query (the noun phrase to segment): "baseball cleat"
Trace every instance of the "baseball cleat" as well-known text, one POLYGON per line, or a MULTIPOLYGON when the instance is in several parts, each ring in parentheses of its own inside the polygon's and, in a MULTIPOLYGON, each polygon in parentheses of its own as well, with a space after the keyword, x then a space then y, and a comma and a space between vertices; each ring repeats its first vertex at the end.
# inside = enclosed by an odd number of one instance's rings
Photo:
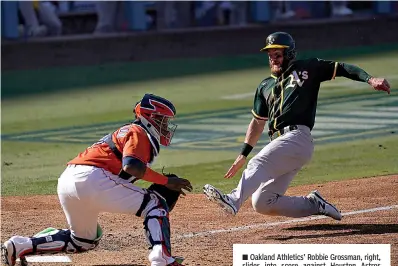
POLYGON ((182 264, 177 262, 177 261, 172 262, 174 263, 167 264, 167 266, 185 266, 183 265, 182 264))
POLYGON ((4 265, 10 266, 14 266, 16 263, 16 254, 15 247, 14 243, 10 240, 8 240, 2 245, 1 250, 2 261, 4 265))
POLYGON ((325 200, 320 194, 317 190, 313 191, 307 196, 307 197, 313 200, 314 200, 314 202, 318 204, 319 208, 319 214, 320 214, 331 217, 332 218, 336 220, 341 220, 342 218, 342 216, 339 210, 333 205, 325 200))
POLYGON ((234 215, 236 215, 237 211, 237 210, 234 204, 229 197, 221 192, 213 186, 209 184, 206 184, 203 188, 204 193, 210 201, 214 202, 220 206, 223 210, 229 214, 234 215))
POLYGON ((166 265, 168 266, 184 266, 184 265, 176 261, 172 262, 174 263, 168 264, 166 265))
POLYGON ((180 264, 182 264, 182 262, 186 259, 183 257, 178 256, 174 256, 172 257, 176 260, 174 261, 180 264))
POLYGON ((21 259, 20 257, 20 265, 23 266, 28 266, 28 261, 27 263, 26 257, 22 257, 21 259))
POLYGON ((29 238, 22 237, 18 236, 13 236, 2 245, 1 248, 2 261, 4 265, 11 266, 17 265, 16 264, 18 258, 19 258, 21 266, 27 266, 28 264, 26 257, 22 254, 32 250, 31 246, 32 245, 27 242, 23 243, 19 242, 22 238, 24 240, 29 238))

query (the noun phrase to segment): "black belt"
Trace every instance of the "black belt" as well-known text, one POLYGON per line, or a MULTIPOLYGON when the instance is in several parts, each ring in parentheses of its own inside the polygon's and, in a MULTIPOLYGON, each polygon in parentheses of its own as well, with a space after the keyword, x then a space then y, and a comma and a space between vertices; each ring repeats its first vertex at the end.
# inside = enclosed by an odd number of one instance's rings
POLYGON ((298 128, 298 126, 296 125, 289 125, 291 126, 287 126, 279 130, 272 133, 272 131, 269 131, 268 134, 270 138, 271 141, 286 133, 290 131, 297 130, 298 128))

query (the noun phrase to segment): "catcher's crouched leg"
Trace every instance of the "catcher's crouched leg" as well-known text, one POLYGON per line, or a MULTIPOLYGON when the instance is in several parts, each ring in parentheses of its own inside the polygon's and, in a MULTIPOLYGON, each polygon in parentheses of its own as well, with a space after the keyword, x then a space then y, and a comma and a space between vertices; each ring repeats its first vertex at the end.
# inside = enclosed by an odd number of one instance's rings
POLYGON ((170 231, 170 227, 168 213, 165 209, 161 208, 156 208, 149 211, 144 221, 144 227, 145 231, 146 239, 150 247, 151 251, 148 258, 151 263, 151 266, 164 266, 173 263, 175 259, 171 255, 170 231))
MULTIPOLYGON (((169 213, 174 207, 180 195, 180 192, 173 191, 164 186, 156 184, 152 184, 148 189, 148 194, 144 200, 142 208, 145 209, 144 213, 144 226, 146 238, 151 250, 149 257, 152 266, 163 266, 171 264, 175 261, 182 262, 183 258, 176 258, 171 255, 170 230, 169 217, 169 213)), ((137 216, 141 216, 141 212, 140 214, 137 216)))
POLYGON ((102 231, 101 227, 97 224, 97 235, 96 239, 92 240, 84 239, 73 235, 69 229, 59 229, 49 228, 42 231, 32 237, 33 249, 36 249, 36 253, 59 251, 70 253, 84 252, 90 250, 94 249, 98 245, 100 240, 102 236, 102 231))
POLYGON ((20 258, 24 258, 25 256, 38 254, 51 253, 57 253, 64 252, 71 253, 84 252, 93 249, 98 245, 102 235, 102 230, 98 224, 97 233, 97 238, 93 240, 82 239, 72 235, 70 229, 62 229, 48 228, 36 234, 32 237, 14 236, 8 240, 14 248, 15 259, 20 258))

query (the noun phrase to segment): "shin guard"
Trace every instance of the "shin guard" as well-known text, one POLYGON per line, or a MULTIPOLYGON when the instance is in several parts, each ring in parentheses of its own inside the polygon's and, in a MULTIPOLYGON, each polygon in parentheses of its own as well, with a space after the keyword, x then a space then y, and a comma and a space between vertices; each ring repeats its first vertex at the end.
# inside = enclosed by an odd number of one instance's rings
POLYGON ((170 227, 168 214, 166 210, 162 208, 155 208, 148 212, 144 222, 144 227, 147 241, 150 247, 151 251, 149 258, 152 265, 166 265, 173 262, 175 260, 171 255, 170 231, 170 227))
POLYGON ((98 224, 97 233, 97 238, 93 240, 84 239, 77 237, 72 234, 70 230, 66 229, 62 229, 48 228, 38 233, 31 238, 32 244, 32 254, 53 253, 60 252, 75 253, 80 252, 84 252, 93 249, 98 245, 100 240, 102 236, 102 231, 100 226, 98 224))

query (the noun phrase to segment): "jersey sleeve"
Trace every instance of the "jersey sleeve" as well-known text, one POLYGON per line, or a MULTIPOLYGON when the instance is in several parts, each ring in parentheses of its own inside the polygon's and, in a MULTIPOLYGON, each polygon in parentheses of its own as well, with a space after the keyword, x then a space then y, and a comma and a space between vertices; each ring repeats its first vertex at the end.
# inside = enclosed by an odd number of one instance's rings
POLYGON ((123 157, 127 157, 128 156, 133 157, 138 159, 144 163, 148 163, 150 159, 151 145, 147 136, 145 133, 138 131, 129 131, 125 137, 125 143, 123 147, 123 157))
POLYGON ((320 59, 313 60, 313 67, 316 71, 319 82, 321 82, 333 79, 336 77, 345 77, 357 81, 367 82, 371 77, 367 72, 357 66, 345 63, 338 62, 320 59))
POLYGON ((252 112, 253 116, 257 119, 262 120, 267 120, 268 118, 268 106, 264 97, 262 93, 262 88, 263 87, 259 86, 256 91, 254 98, 254 102, 252 112))
POLYGON ((329 80, 335 79, 338 66, 338 62, 316 58, 310 61, 312 69, 314 69, 315 72, 319 82, 323 82, 329 80))

